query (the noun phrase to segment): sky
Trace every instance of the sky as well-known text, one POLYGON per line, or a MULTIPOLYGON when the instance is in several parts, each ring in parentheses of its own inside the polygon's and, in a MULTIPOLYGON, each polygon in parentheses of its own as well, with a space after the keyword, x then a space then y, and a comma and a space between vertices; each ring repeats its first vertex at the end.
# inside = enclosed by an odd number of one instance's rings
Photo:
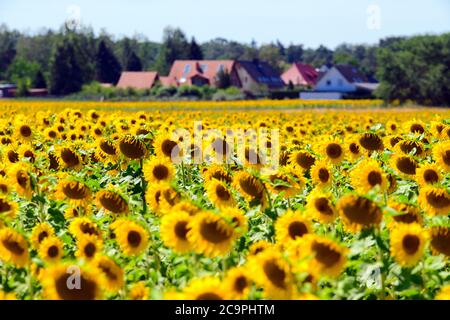
POLYGON ((403 36, 428 33, 436 34, 450 31, 450 0, 279 0, 126 0, 0 0, 0 24, 5 23, 10 27, 33 34, 44 28, 58 29, 66 20, 79 21, 83 24, 91 26, 97 34, 102 28, 117 38, 141 34, 154 41, 161 41, 163 29, 167 26, 180 27, 189 37, 195 36, 198 41, 203 42, 218 37, 249 43, 254 39, 258 44, 269 43, 278 39, 285 44, 300 43, 308 47, 316 47, 322 44, 332 48, 341 43, 376 43, 379 39, 389 36, 403 36))

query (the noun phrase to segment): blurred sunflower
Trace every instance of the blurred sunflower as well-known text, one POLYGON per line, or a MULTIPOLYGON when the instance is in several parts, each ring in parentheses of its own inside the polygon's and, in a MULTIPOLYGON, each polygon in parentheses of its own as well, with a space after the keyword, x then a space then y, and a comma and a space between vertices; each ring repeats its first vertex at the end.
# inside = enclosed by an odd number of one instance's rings
POLYGON ((292 153, 289 157, 289 163, 290 163, 295 167, 299 168, 301 170, 309 170, 316 160, 315 156, 309 152, 305 150, 299 150, 301 151, 296 151, 292 153))
POLYGON ((207 195, 210 200, 217 208, 221 208, 232 207, 235 205, 235 201, 231 192, 225 184, 225 183, 215 179, 212 179, 204 183, 207 195))
POLYGON ((193 245, 188 241, 187 235, 189 231, 189 224, 192 220, 192 217, 187 212, 181 211, 175 211, 171 213, 166 215, 161 218, 160 230, 161 238, 166 246, 172 249, 176 252, 181 253, 185 253, 190 251, 193 249, 193 245))
POLYGON ((91 260, 101 253, 103 247, 103 243, 101 239, 94 235, 85 235, 77 239, 77 250, 74 255, 78 258, 83 258, 87 260, 91 260))
POLYGON ((426 186, 421 188, 420 187, 418 201, 422 209, 427 213, 431 215, 448 215, 450 211, 450 194, 447 189, 437 186, 426 186))
POLYGON ((14 265, 19 268, 26 266, 29 260, 28 244, 24 236, 19 233, 13 229, 6 227, 1 229, 0 230, 0 258, 3 262, 10 263, 14 265))
POLYGON ((436 164, 432 164, 424 163, 416 170, 416 180, 418 184, 422 187, 427 185, 431 185, 439 183, 442 179, 442 175, 440 170, 438 166, 436 164))
POLYGON ((419 224, 399 224, 391 231, 390 236, 391 241, 390 248, 391 254, 399 264, 406 267, 415 266, 422 257, 427 239, 426 234, 419 224))
POLYGON ((48 262, 54 263, 60 261, 60 260, 64 254, 63 243, 58 237, 52 236, 48 236, 50 237, 47 237, 40 243, 38 252, 40 257, 45 261, 48 262))
POLYGON ((8 180, 18 194, 25 197, 30 198, 32 194, 32 189, 30 171, 30 167, 26 164, 21 162, 12 165, 8 168, 7 173, 8 180))
POLYGON ((333 174, 332 167, 331 163, 327 160, 325 159, 321 159, 323 160, 316 161, 314 165, 311 168, 311 177, 313 184, 318 186, 322 188, 330 187, 333 181, 333 174))
POLYGON ((275 232, 277 244, 286 245, 291 241, 295 240, 296 238, 300 238, 307 234, 312 232, 312 227, 308 219, 299 212, 295 212, 290 210, 276 220, 275 225, 275 232))
POLYGON ((244 171, 241 171, 234 176, 233 185, 241 194, 249 202, 256 200, 260 203, 262 207, 266 207, 265 206, 267 202, 267 197, 264 185, 258 178, 249 173, 244 171))
POLYGON ((118 243, 123 254, 127 256, 136 256, 140 254, 145 251, 148 245, 149 240, 149 236, 146 230, 140 225, 130 220, 123 223, 115 230, 116 239, 118 243))
POLYGON ((121 194, 117 192, 109 190, 102 190, 96 193, 96 198, 97 204, 99 208, 103 208, 109 212, 116 214, 124 214, 128 213, 129 209, 128 203, 121 194))
POLYGON ((88 186, 81 182, 67 178, 59 181, 55 194, 55 198, 65 200, 67 199, 69 204, 73 206, 79 206, 83 207, 91 202, 91 192, 88 186))
POLYGON ((55 233, 53 228, 48 222, 44 222, 36 225, 32 230, 30 241, 34 249, 38 250, 40 246, 42 242, 42 241, 49 237, 53 237, 55 233))
POLYGON ((450 227, 440 226, 435 226, 431 228, 430 233, 430 243, 432 251, 435 254, 442 254, 446 256, 447 258, 450 257, 450 227))
POLYGON ((240 267, 235 267, 228 270, 224 279, 223 283, 225 290, 229 293, 230 299, 244 299, 248 298, 249 291, 252 285, 252 281, 249 270, 242 266, 240 267))
POLYGON ((192 279, 188 286, 184 288, 183 292, 186 300, 227 300, 230 294, 219 279, 214 277, 202 277, 204 278, 192 279))
POLYGON ((331 199, 332 199, 332 194, 321 190, 316 188, 309 193, 306 200, 306 214, 322 223, 331 223, 337 218, 336 210, 331 199))
POLYGON ((99 270, 103 277, 102 285, 104 285, 105 289, 111 292, 116 292, 123 288, 124 284, 124 270, 112 259, 106 256, 102 255, 97 255, 92 261, 92 265, 99 270))
POLYGON ((438 143, 434 145, 432 150, 433 158, 436 162, 438 166, 439 166, 446 172, 450 172, 450 141, 444 141, 438 143))
POLYGON ((75 217, 70 223, 68 227, 69 232, 77 239, 80 239, 85 236, 89 235, 93 235, 97 237, 101 238, 101 231, 97 224, 90 219, 86 217, 75 217))
POLYGON ((162 159, 157 157, 155 157, 150 160, 144 163, 143 172, 145 178, 147 182, 152 183, 156 183, 165 182, 169 183, 174 177, 175 171, 173 165, 162 159))
POLYGON ((147 156, 148 152, 148 151, 144 143, 140 140, 135 137, 129 135, 125 135, 120 139, 119 143, 119 147, 120 151, 125 157, 133 160, 138 159, 142 159, 147 156))
POLYGON ((333 164, 338 164, 344 159, 346 152, 344 147, 341 142, 337 139, 336 138, 328 141, 321 142, 318 147, 318 153, 322 155, 329 161, 333 164))
POLYGON ((372 159, 367 159, 362 161, 351 171, 350 176, 351 182, 352 184, 358 192, 364 194, 369 192, 373 188, 377 186, 379 187, 380 192, 384 192, 388 187, 388 182, 386 176, 384 172, 380 167, 377 161, 372 159))
POLYGON ((353 195, 347 195, 340 198, 337 205, 339 213, 346 229, 351 232, 358 232, 364 229, 372 227, 378 227, 382 219, 382 211, 375 202, 361 196, 353 195))

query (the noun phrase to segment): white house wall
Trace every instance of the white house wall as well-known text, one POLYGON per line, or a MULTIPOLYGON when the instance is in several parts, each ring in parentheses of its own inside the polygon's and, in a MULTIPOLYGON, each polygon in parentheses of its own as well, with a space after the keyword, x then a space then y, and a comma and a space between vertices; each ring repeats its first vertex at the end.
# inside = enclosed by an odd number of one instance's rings
POLYGON ((333 67, 318 81, 315 87, 315 91, 319 91, 342 92, 352 92, 356 91, 356 87, 353 84, 349 83, 335 67, 333 67))

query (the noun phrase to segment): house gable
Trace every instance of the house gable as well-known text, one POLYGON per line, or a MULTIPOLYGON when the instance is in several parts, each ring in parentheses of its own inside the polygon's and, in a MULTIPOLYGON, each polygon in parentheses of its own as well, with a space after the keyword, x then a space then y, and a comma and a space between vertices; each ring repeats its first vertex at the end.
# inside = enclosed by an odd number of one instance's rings
POLYGON ((356 86, 352 83, 347 80, 336 67, 332 67, 329 71, 324 74, 318 81, 315 87, 315 91, 341 92, 352 92, 356 91, 356 86))

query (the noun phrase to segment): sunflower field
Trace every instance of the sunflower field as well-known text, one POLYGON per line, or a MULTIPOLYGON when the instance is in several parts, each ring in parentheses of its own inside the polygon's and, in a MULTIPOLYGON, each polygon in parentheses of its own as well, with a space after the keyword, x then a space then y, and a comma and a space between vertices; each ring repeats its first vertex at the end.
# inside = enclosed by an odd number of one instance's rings
POLYGON ((450 299, 450 111, 445 109, 382 109, 379 103, 355 102, 349 109, 340 101, 336 111, 328 102, 327 110, 308 108, 299 111, 292 102, 280 102, 277 108, 267 108, 271 102, 238 102, 228 109, 226 103, 172 103, 163 107, 134 103, 108 105, 90 102, 1 102, 0 120, 0 299, 169 299, 173 300, 244 299, 450 299), (267 129, 268 135, 259 135, 260 129, 267 129))

